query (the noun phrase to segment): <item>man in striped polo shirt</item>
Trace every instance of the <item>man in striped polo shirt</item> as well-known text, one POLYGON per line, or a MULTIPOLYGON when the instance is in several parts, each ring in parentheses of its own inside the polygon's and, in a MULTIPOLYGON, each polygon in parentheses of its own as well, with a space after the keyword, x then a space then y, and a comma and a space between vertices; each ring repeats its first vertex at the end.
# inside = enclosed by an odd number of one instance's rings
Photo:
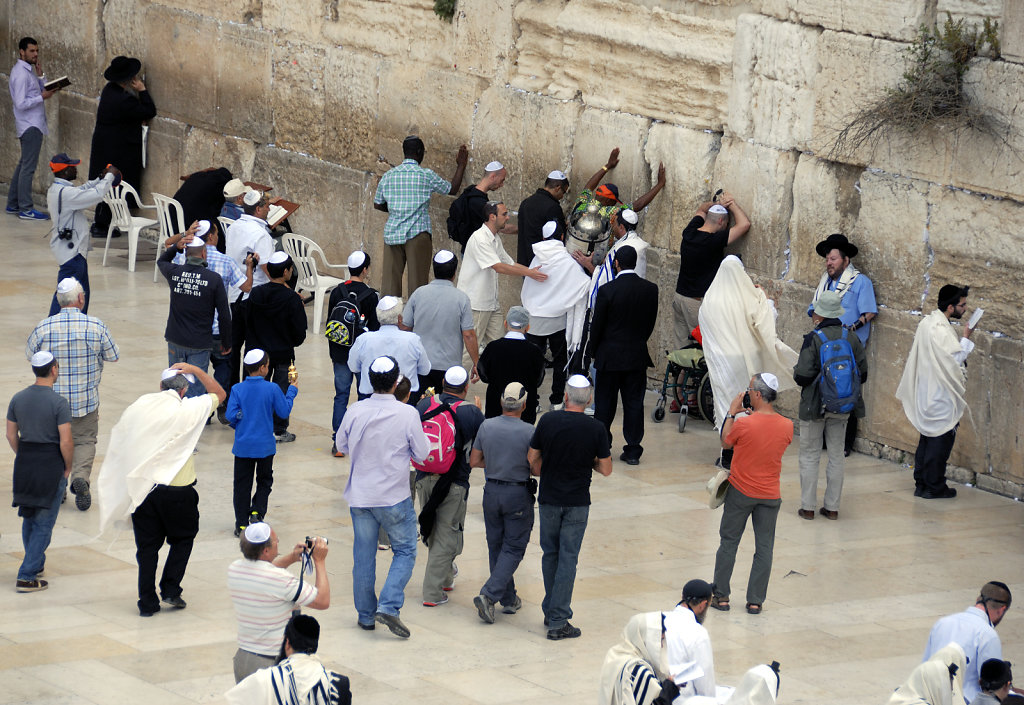
POLYGON ((268 524, 260 522, 248 525, 240 540, 242 557, 228 567, 228 585, 238 621, 239 648, 234 657, 234 672, 236 683, 260 669, 274 665, 282 645, 285 628, 294 610, 304 607, 321 610, 330 606, 330 589, 325 564, 328 547, 326 539, 317 537, 309 551, 305 543, 299 543, 287 554, 280 555, 278 551, 278 537, 268 524), (285 568, 301 560, 305 569, 311 561, 316 577, 310 583, 305 573, 296 578, 285 568))

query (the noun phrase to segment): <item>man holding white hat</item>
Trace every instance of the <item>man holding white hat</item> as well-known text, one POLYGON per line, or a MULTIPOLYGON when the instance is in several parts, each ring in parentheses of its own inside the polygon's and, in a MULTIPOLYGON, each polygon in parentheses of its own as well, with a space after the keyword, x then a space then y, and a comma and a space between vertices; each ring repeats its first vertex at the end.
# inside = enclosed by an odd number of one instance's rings
POLYGON ((746 609, 749 614, 761 614, 771 571, 776 522, 781 502, 780 480, 782 455, 793 439, 793 423, 772 408, 779 388, 779 380, 774 374, 763 372, 752 376, 747 391, 734 397, 721 428, 722 447, 734 449, 729 480, 730 485, 725 494, 720 530, 721 541, 716 556, 711 607, 723 611, 729 611, 730 582, 734 566, 736 551, 749 518, 754 530, 755 550, 746 593, 746 609))
POLYGON ((400 297, 386 296, 380 299, 376 309, 376 314, 380 327, 377 331, 364 333, 358 337, 349 354, 348 366, 351 371, 359 377, 358 391, 359 399, 365 399, 374 392, 369 373, 370 363, 381 356, 391 356, 398 362, 401 374, 409 379, 413 395, 419 390, 419 378, 431 370, 431 362, 418 335, 412 332, 400 329, 404 305, 400 297))
MULTIPOLYGON (((464 255, 469 238, 485 221, 484 207, 488 201, 488 193, 500 189, 504 183, 508 172, 500 161, 491 161, 485 167, 484 174, 479 182, 466 188, 451 204, 447 224, 449 236, 461 245, 464 255)), ((516 229, 514 225, 506 224, 501 233, 515 233, 516 229)))
POLYGON ((35 379, 35 384, 14 395, 9 404, 7 415, 7 439, 15 454, 13 478, 13 503, 22 519, 22 535, 24 555, 16 580, 16 592, 31 592, 47 589, 47 581, 39 579, 44 569, 45 555, 71 470, 73 447, 71 427, 71 410, 68 401, 52 389, 60 371, 58 363, 50 351, 38 351, 30 360, 35 379))
POLYGON ((62 372, 54 385, 54 391, 68 400, 71 406, 71 429, 74 446, 74 458, 70 480, 70 485, 78 509, 85 512, 91 505, 90 483, 98 430, 99 385, 104 362, 116 362, 119 358, 119 351, 107 327, 99 319, 85 315, 83 311, 85 295, 81 285, 75 278, 67 278, 58 283, 57 296, 61 308, 60 312, 41 321, 31 333, 26 344, 26 357, 31 359, 35 353, 45 350, 56 356, 62 372))
POLYGON ((252 189, 238 178, 233 178, 225 184, 222 191, 224 200, 219 216, 233 220, 237 220, 243 215, 243 198, 246 192, 252 189))
POLYGON ((547 176, 543 186, 521 202, 518 214, 518 237, 516 262, 528 267, 535 256, 533 246, 546 238, 542 231, 547 222, 555 222, 555 232, 550 236, 560 241, 564 241, 566 229, 565 216, 560 203, 569 190, 569 180, 566 174, 559 170, 553 170, 547 176))

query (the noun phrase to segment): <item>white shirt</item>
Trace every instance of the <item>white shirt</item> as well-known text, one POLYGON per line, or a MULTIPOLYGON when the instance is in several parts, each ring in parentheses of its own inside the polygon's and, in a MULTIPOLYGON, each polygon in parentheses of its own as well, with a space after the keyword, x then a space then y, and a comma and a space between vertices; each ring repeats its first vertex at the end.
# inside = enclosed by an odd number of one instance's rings
POLYGON ((665 614, 665 634, 667 651, 666 656, 670 675, 680 690, 680 695, 699 695, 715 697, 716 691, 712 649, 708 632, 702 625, 698 624, 692 611, 684 605, 679 605, 671 612, 665 614))
POLYGON ((464 259, 458 281, 458 288, 469 296, 472 309, 478 311, 499 311, 497 272, 492 268, 496 264, 502 263, 510 265, 515 261, 507 254, 500 239, 484 224, 472 234, 467 244, 464 259))
POLYGON ((526 340, 525 334, 522 332, 513 330, 509 330, 503 337, 507 339, 522 340, 526 340))
POLYGON ((941 618, 935 624, 931 630, 922 661, 927 661, 939 650, 951 642, 955 642, 961 646, 968 660, 963 677, 963 692, 965 701, 969 703, 981 692, 979 683, 980 665, 991 658, 1002 659, 1001 641, 987 614, 976 606, 971 606, 961 612, 941 618))
POLYGON ((228 569, 228 587, 235 609, 238 625, 238 640, 240 649, 266 656, 277 656, 283 640, 284 631, 293 609, 307 605, 315 600, 318 594, 313 576, 304 576, 300 592, 299 587, 299 578, 288 571, 264 560, 253 561, 242 558, 233 562, 228 569))
MULTIPOLYGON (((245 265, 245 259, 248 253, 255 252, 259 258, 259 265, 254 268, 252 288, 270 281, 263 268, 269 261, 275 250, 267 223, 263 220, 249 214, 244 214, 227 229, 225 247, 226 254, 233 259, 244 269, 245 265)), ((248 298, 249 293, 245 293, 243 298, 248 298)))

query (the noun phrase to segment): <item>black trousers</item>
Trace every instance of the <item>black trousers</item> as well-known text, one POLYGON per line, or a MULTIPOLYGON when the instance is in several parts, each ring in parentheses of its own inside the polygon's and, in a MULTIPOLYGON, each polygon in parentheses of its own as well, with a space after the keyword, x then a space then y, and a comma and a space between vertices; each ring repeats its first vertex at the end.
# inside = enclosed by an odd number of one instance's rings
POLYGON ((621 395, 623 410, 623 433, 625 444, 622 451, 626 457, 639 459, 643 451, 641 443, 644 435, 644 419, 643 402, 646 389, 646 369, 619 371, 600 369, 597 374, 595 393, 595 418, 602 422, 608 430, 610 441, 612 437, 610 426, 616 414, 619 395, 621 395))
POLYGON ((263 458, 234 457, 233 502, 236 526, 243 527, 247 526, 251 511, 256 511, 261 519, 266 515, 269 495, 272 491, 274 454, 263 458), (254 474, 256 484, 255 493, 252 493, 254 474))
POLYGON ((232 334, 230 360, 230 385, 225 391, 229 393, 232 386, 241 380, 241 368, 246 331, 245 323, 248 301, 240 298, 231 304, 231 330, 232 334))
POLYGON ((567 373, 568 356, 567 351, 566 331, 564 329, 548 335, 540 336, 526 333, 525 338, 543 351, 550 347, 553 359, 552 372, 552 390, 549 398, 550 404, 558 404, 563 402, 567 373))
POLYGON ((136 546, 136 558, 138 565, 138 606, 141 611, 155 611, 159 606, 155 582, 160 548, 166 543, 170 546, 159 586, 161 597, 170 598, 180 596, 182 592, 181 584, 199 527, 198 494, 194 486, 176 487, 157 485, 131 516, 136 546))
MULTIPOLYGON (((271 355, 269 372, 265 379, 274 383, 286 394, 289 386, 288 377, 288 368, 292 362, 291 360, 284 360, 271 355)), ((286 417, 280 417, 275 413, 273 416, 274 435, 280 435, 287 431, 289 424, 289 419, 286 417)))
POLYGON ((957 428, 955 428, 937 437, 932 437, 921 435, 915 454, 914 480, 917 490, 938 494, 945 492, 948 488, 945 477, 947 462, 950 456, 955 440, 957 428))
POLYGON ((414 405, 421 399, 428 388, 432 387, 437 395, 442 392, 444 377, 446 370, 436 370, 432 369, 425 375, 418 375, 419 385, 419 390, 410 393, 409 404, 414 405))

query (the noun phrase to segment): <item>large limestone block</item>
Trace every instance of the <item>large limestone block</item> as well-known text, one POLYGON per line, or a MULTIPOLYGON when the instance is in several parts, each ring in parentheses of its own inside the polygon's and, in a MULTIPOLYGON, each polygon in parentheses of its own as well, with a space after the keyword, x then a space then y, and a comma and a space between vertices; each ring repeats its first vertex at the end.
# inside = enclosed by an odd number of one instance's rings
POLYGON ((215 126, 222 132, 264 143, 273 141, 273 124, 271 103, 268 94, 272 87, 271 50, 271 40, 267 32, 245 26, 225 23, 221 25, 214 65, 214 70, 217 77, 215 126))
POLYGON ((274 114, 274 141, 278 147, 306 153, 316 157, 324 156, 326 94, 325 81, 326 51, 314 45, 289 42, 277 42, 273 48, 273 90, 270 96, 274 114))
MULTIPOLYGON (((14 34, 19 30, 11 24, 11 7, 10 0, 0 2, 0 37, 0 55, 7 57, 17 57, 17 43, 21 37, 14 34)), ((4 67, 5 73, 8 67, 4 67)))
MULTIPOLYGON (((654 246, 677 252, 682 231, 701 203, 710 200, 714 190, 712 180, 715 163, 721 144, 721 136, 714 133, 661 123, 657 123, 651 126, 645 148, 645 159, 653 167, 664 162, 666 169, 666 186, 649 207, 644 215, 640 230, 644 238, 654 246)), ((674 277, 671 285, 674 292, 674 277)))
POLYGON ((70 93, 62 93, 59 97, 58 112, 55 120, 49 122, 51 133, 59 136, 59 144, 54 147, 54 152, 41 154, 39 170, 49 178, 50 172, 44 160, 61 150, 74 158, 82 160, 81 177, 87 176, 92 137, 95 121, 97 101, 70 93))
MULTIPOLYGON (((133 56, 144 60, 147 55, 147 16, 152 3, 147 0, 106 0, 102 9, 102 22, 107 61, 118 55, 133 56)), ((96 95, 102 87, 102 71, 105 66, 96 65, 95 70, 97 84, 95 90, 96 95)))
POLYGON ((782 149, 799 148, 809 143, 812 137, 815 96, 813 86, 818 69, 816 45, 820 33, 817 29, 747 13, 737 20, 732 69, 733 78, 729 93, 728 125, 730 131, 739 137, 782 149))
POLYGON ((434 14, 432 0, 391 0, 385 3, 378 0, 348 0, 343 3, 330 2, 330 7, 337 7, 337 16, 331 13, 329 21, 323 23, 323 36, 335 45, 372 55, 379 55, 397 60, 436 67, 453 68, 455 63, 455 43, 453 39, 454 27, 434 14))
POLYGON ((577 94, 577 88, 572 80, 565 73, 566 58, 563 37, 558 27, 558 17, 565 5, 565 0, 554 2, 518 2, 514 12, 514 17, 519 26, 519 35, 515 40, 514 70, 510 79, 512 85, 527 91, 541 93, 562 99, 574 99, 577 94))
POLYGON ((504 78, 508 72, 508 66, 513 47, 516 28, 513 18, 514 0, 463 0, 456 5, 455 26, 455 68, 480 76, 504 78))
POLYGON ((618 166, 604 175, 601 183, 613 183, 617 185, 622 201, 629 203, 649 190, 652 182, 652 171, 644 156, 644 145, 650 126, 649 120, 633 115, 587 108, 581 114, 575 135, 570 173, 570 196, 575 197, 591 176, 605 164, 612 149, 618 147, 620 151, 618 166))
POLYGON ((748 271, 778 279, 786 271, 790 247, 789 224, 792 212, 792 189, 799 153, 773 149, 726 136, 722 141, 721 151, 715 163, 713 189, 723 188, 734 196, 737 203, 750 218, 752 225, 747 235, 729 250, 741 253, 748 271))
MULTIPOLYGON (((991 340, 991 362, 988 388, 991 392, 990 407, 990 417, 986 420, 989 430, 989 462, 992 475, 1019 483, 1024 481, 1024 435, 1019 432, 1024 426, 1024 407, 1012 401, 1024 398, 1024 376, 1020 373, 1024 365, 1024 345, 1021 341, 1003 338, 991 340)), ((969 372, 969 384, 974 384, 973 365, 969 372)))
POLYGON ((326 159, 349 167, 370 171, 374 170, 378 154, 378 96, 380 59, 332 47, 327 53, 327 64, 324 79, 326 97, 324 126, 325 132, 323 151, 326 159))
MULTIPOLYGON (((159 4, 169 8, 180 10, 216 20, 240 24, 259 23, 264 12, 263 7, 268 4, 267 0, 159 0, 159 4)), ((323 3, 317 2, 308 2, 312 7, 323 3)), ((265 24, 270 30, 275 26, 265 24)))
POLYGON ((143 173, 143 183, 140 193, 145 201, 152 203, 151 195, 154 191, 171 197, 181 185, 180 176, 187 174, 182 165, 187 127, 183 122, 157 116, 151 123, 147 146, 147 167, 143 173))
POLYGON ((154 5, 148 9, 146 21, 146 54, 143 59, 146 66, 147 87, 160 115, 180 120, 187 123, 214 126, 216 122, 217 96, 217 74, 210 70, 210 53, 220 53, 217 39, 218 27, 215 21, 190 13, 154 5))
POLYGON ((339 3, 333 0, 310 2, 294 2, 294 0, 263 0, 259 4, 262 10, 261 23, 263 27, 276 33, 279 38, 287 38, 293 41, 307 43, 318 40, 323 32, 324 22, 337 22, 340 14, 339 3))
POLYGON ((1024 0, 1003 0, 1002 24, 1000 33, 1001 45, 1001 51, 1004 59, 1024 64, 1024 0))
POLYGON ((90 94, 99 90, 104 60, 100 41, 98 37, 102 36, 100 21, 102 1, 98 0, 54 0, 50 2, 39 2, 35 0, 11 0, 7 27, 11 27, 10 42, 11 53, 4 55, 17 58, 17 43, 21 36, 29 35, 38 40, 40 49, 40 62, 50 79, 68 74, 79 91, 90 94))
POLYGON ((187 132, 182 159, 182 176, 211 167, 226 167, 234 176, 251 181, 257 146, 251 141, 232 137, 200 128, 194 127, 187 132))
POLYGON ((950 14, 954 20, 964 19, 968 25, 974 25, 980 27, 985 19, 999 21, 1005 5, 1015 0, 937 0, 937 16, 940 23, 945 21, 946 13, 950 14))
POLYGON ((849 33, 906 40, 913 39, 922 23, 932 27, 936 16, 936 0, 765 0, 760 8, 763 13, 782 19, 849 33))
POLYGON ((927 299, 927 311, 934 305, 939 288, 945 283, 961 283, 971 286, 969 307, 981 306, 986 312, 980 326, 981 330, 998 332, 1018 340, 1024 338, 1024 318, 1020 313, 1020 292, 1024 284, 1024 205, 1010 200, 987 199, 979 195, 934 186, 930 198, 932 202, 929 232, 929 240, 934 260, 929 272, 931 284, 927 299))

